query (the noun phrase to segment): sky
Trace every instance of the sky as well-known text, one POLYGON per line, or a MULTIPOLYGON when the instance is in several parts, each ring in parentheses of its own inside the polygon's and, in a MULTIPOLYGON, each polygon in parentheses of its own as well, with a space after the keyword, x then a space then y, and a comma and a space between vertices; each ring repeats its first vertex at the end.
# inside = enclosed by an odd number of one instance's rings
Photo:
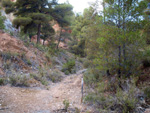
MULTIPOLYGON (((75 8, 72 10, 76 13, 83 13, 84 9, 89 7, 89 3, 91 3, 95 1, 96 0, 68 0, 71 5, 75 8)), ((67 1, 67 0, 57 0, 60 2, 58 3, 63 3, 67 1)))

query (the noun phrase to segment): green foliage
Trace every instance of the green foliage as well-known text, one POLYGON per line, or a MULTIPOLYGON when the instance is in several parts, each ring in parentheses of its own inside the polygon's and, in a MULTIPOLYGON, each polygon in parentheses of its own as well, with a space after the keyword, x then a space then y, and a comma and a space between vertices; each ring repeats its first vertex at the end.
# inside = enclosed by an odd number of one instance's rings
POLYGON ((16 17, 13 22, 13 23, 17 28, 20 27, 21 27, 21 31, 28 34, 29 35, 34 34, 36 31, 38 38, 37 42, 38 41, 39 42, 40 35, 41 31, 41 28, 43 28, 43 25, 47 24, 48 25, 50 20, 52 20, 52 13, 55 7, 53 7, 57 4, 56 1, 52 1, 44 0, 43 1, 39 0, 34 1, 36 0, 25 1, 17 0, 16 2, 12 2, 9 0, 4 0, 3 3, 3 7, 5 7, 5 11, 8 13, 9 13, 13 12, 16 17), (34 28, 37 27, 37 29, 34 28))
MULTIPOLYGON (((4 0, 3 3, 3 7, 5 7, 5 11, 8 13, 9 13, 13 12, 16 17, 13 22, 13 23, 17 28, 20 27, 21 27, 21 31, 29 35, 30 39, 33 34, 37 33, 37 43, 39 43, 40 38, 40 34, 44 35, 41 37, 45 40, 44 41, 48 38, 50 38, 50 40, 52 40, 54 33, 54 31, 52 27, 49 22, 49 21, 54 20, 58 22, 61 27, 66 26, 68 26, 70 23, 72 13, 73 15, 72 9, 73 9, 71 5, 67 3, 62 4, 58 4, 56 0, 49 1, 47 0, 42 0, 44 1, 38 0, 34 1, 36 0, 25 1, 17 0, 16 2, 12 2, 9 0, 4 0), (36 28, 38 29, 35 29, 36 28)), ((44 43, 43 44, 44 46, 44 43)))
POLYGON ((60 82, 62 79, 61 73, 59 71, 55 70, 54 70, 50 72, 48 76, 47 74, 47 78, 53 82, 56 83, 56 82, 60 82))
POLYGON ((34 42, 33 46, 39 50, 43 52, 46 52, 48 49, 48 47, 46 47, 40 44, 35 44, 34 42))
POLYGON ((4 63, 3 68, 5 70, 12 68, 11 67, 11 62, 12 64, 11 60, 8 60, 4 63))
POLYGON ((48 61, 51 61, 51 57, 52 57, 50 53, 48 51, 47 53, 46 51, 45 56, 48 61))
POLYGON ((17 29, 19 26, 25 26, 32 22, 32 19, 29 17, 19 17, 15 19, 14 18, 13 23, 16 27, 17 25, 17 29))
POLYGON ((45 23, 48 22, 48 19, 46 15, 42 13, 33 13, 31 14, 30 15, 30 16, 35 24, 45 23))
POLYGON ((0 85, 4 85, 4 81, 6 81, 2 78, 0 78, 0 85))
POLYGON ((144 90, 144 94, 145 94, 147 98, 150 98, 150 87, 146 87, 144 90))
POLYGON ((2 6, 5 7, 11 7, 13 3, 14 2, 12 2, 9 0, 2 0, 2 6))
POLYGON ((77 45, 74 45, 70 47, 70 51, 76 55, 78 55, 82 57, 86 56, 85 55, 85 49, 84 51, 85 47, 85 39, 81 39, 78 43, 77 45))
POLYGON ((22 86, 29 87, 28 81, 30 79, 26 77, 27 76, 22 75, 19 73, 15 73, 15 74, 9 77, 9 81, 12 86, 22 86))
POLYGON ((134 111, 136 107, 137 101, 137 100, 134 94, 135 90, 135 88, 133 89, 131 88, 128 93, 126 93, 120 90, 117 91, 116 96, 119 101, 118 103, 121 103, 122 108, 123 106, 122 112, 125 113, 129 112, 129 113, 134 111))
POLYGON ((73 68, 75 67, 75 60, 74 59, 71 59, 66 62, 63 66, 63 69, 62 69, 63 72, 66 72, 67 75, 69 71, 69 73, 72 73, 73 68), (66 71, 67 71, 67 72, 66 71))
POLYGON ((41 82, 41 84, 47 86, 48 84, 48 82, 46 78, 46 73, 43 69, 39 69, 39 72, 37 73, 30 73, 30 76, 34 78, 36 80, 41 82))
POLYGON ((5 17, 2 16, 0 12, 0 27, 1 31, 3 29, 5 29, 5 25, 4 24, 5 17))
MULTIPOLYGON (((51 25, 47 24, 44 24, 41 31, 42 35, 41 37, 45 42, 45 40, 49 39, 49 40, 53 41, 55 31, 54 30, 51 25)), ((43 43, 44 46, 44 41, 43 43)))
POLYGON ((61 73, 57 70, 51 70, 53 71, 49 70, 49 67, 43 67, 45 68, 39 67, 39 69, 38 73, 30 73, 30 76, 36 80, 41 82, 42 84, 47 86, 49 83, 49 81, 51 81, 55 83, 61 81, 62 79, 61 73))
POLYGON ((97 69, 91 68, 93 69, 89 69, 85 74, 84 72, 84 81, 86 85, 87 83, 88 87, 92 87, 92 88, 96 86, 97 82, 101 80, 102 78, 102 73, 97 69))
POLYGON ((75 107, 75 113, 80 113, 81 112, 79 108, 75 107))
POLYGON ((67 112, 69 107, 69 103, 70 104, 68 100, 64 100, 63 102, 65 111, 67 112))
POLYGON ((65 75, 69 75, 71 73, 67 70, 63 73, 65 73, 65 75))
POLYGON ((32 65, 31 61, 28 59, 27 58, 27 63, 28 65, 32 65))
POLYGON ((0 55, 1 56, 3 61, 5 61, 10 60, 20 55, 18 53, 6 52, 1 52, 0 55))
POLYGON ((67 26, 71 24, 71 22, 72 18, 71 20, 73 13, 72 11, 73 7, 71 4, 67 3, 62 3, 64 4, 60 4, 56 5, 55 10, 54 8, 54 13, 55 13, 54 17, 60 26, 63 27, 67 26))
POLYGON ((92 62, 93 61, 87 59, 83 61, 83 64, 84 68, 89 68, 91 66, 92 62))
POLYGON ((116 93, 110 92, 108 92, 108 86, 109 88, 111 84, 107 84, 110 82, 101 81, 100 82, 96 87, 95 92, 91 92, 85 97, 85 101, 92 102, 95 106, 101 110, 106 112, 106 113, 111 110, 114 110, 112 111, 119 113, 117 112, 126 113, 133 113, 135 111, 136 107, 136 106, 138 103, 138 102, 136 94, 136 90, 137 90, 134 84, 130 84, 130 86, 128 90, 129 91, 124 91, 118 87, 116 93))
POLYGON ((40 81, 42 84, 43 85, 48 86, 48 81, 45 79, 41 79, 40 81))

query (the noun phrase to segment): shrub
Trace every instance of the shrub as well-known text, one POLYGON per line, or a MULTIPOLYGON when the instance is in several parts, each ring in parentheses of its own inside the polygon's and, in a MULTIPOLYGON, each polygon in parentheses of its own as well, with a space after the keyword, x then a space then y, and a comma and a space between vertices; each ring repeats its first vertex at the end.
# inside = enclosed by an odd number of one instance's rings
POLYGON ((65 111, 67 112, 69 107, 69 101, 68 100, 64 100, 63 102, 65 111))
POLYGON ((145 68, 150 67, 150 61, 147 59, 146 59, 142 61, 144 69, 145 68))
POLYGON ((6 52, 1 52, 0 54, 2 58, 3 61, 12 60, 13 57, 16 57, 20 54, 16 53, 6 52))
POLYGON ((34 78, 35 80, 39 81, 44 85, 48 85, 48 80, 52 81, 53 82, 57 82, 61 81, 62 77, 60 72, 57 70, 49 71, 49 68, 47 67, 43 68, 39 67, 39 72, 37 73, 30 73, 30 76, 34 78))
POLYGON ((54 70, 50 72, 47 76, 47 78, 53 82, 57 82, 61 81, 62 77, 60 72, 56 70, 54 70))
POLYGON ((90 86, 96 85, 97 81, 100 81, 102 78, 102 76, 99 70, 95 69, 92 69, 88 70, 85 74, 84 72, 84 77, 85 85, 86 83, 89 87, 90 86))
POLYGON ((28 59, 27 58, 27 63, 28 65, 32 65, 31 61, 28 59))
POLYGON ((145 94, 147 98, 150 98, 150 85, 148 88, 147 86, 144 90, 144 94, 145 94))
POLYGON ((45 52, 48 50, 48 47, 44 46, 40 44, 33 43, 33 46, 39 50, 45 52))
POLYGON ((2 78, 0 78, 0 85, 4 85, 4 79, 2 78))
POLYGON ((36 80, 42 82, 40 83, 47 86, 48 85, 48 81, 47 81, 45 76, 46 76, 45 72, 42 70, 43 71, 40 70, 39 72, 35 74, 31 73, 30 72, 30 76, 34 78, 36 80))
POLYGON ((9 77, 11 85, 16 86, 22 86, 29 87, 28 80, 30 79, 28 78, 24 75, 21 75, 17 73, 16 75, 9 77))
POLYGON ((3 67, 6 71, 6 69, 10 69, 11 65, 11 60, 6 60, 8 61, 4 62, 3 66, 5 67, 3 67))
POLYGON ((89 66, 90 66, 92 62, 89 60, 85 60, 83 61, 83 65, 85 68, 89 68, 89 66))
POLYGON ((83 39, 79 41, 78 44, 73 42, 74 43, 70 46, 69 50, 70 48, 70 52, 74 53, 76 55, 80 55, 78 56, 84 57, 85 55, 85 49, 84 51, 85 47, 85 39, 83 39))
POLYGON ((4 23, 5 17, 1 15, 1 11, 0 13, 0 29, 5 29, 5 27, 4 23))
POLYGON ((75 113, 80 113, 80 109, 76 107, 75 108, 75 113))
POLYGON ((45 79, 41 79, 40 81, 43 85, 47 86, 48 85, 48 81, 45 79))
POLYGON ((136 91, 137 91, 136 87, 133 83, 129 84, 129 85, 128 89, 124 90, 116 86, 115 87, 117 88, 116 92, 113 92, 113 90, 110 90, 113 83, 111 85, 109 81, 106 82, 104 78, 103 81, 97 82, 95 84, 94 91, 89 91, 88 95, 86 96, 84 100, 90 102, 90 103, 95 105, 95 107, 99 109, 103 112, 105 111, 106 113, 110 111, 110 110, 115 112, 116 113, 133 113, 135 110, 138 103, 138 101, 136 91))
POLYGON ((65 75, 69 75, 70 72, 67 70, 63 73, 65 73, 65 75))
POLYGON ((70 74, 72 71, 72 70, 75 66, 75 60, 71 59, 73 60, 68 60, 67 63, 64 64, 63 67, 62 71, 64 72, 68 71, 70 74))
POLYGON ((45 55, 46 58, 49 62, 51 59, 51 54, 48 52, 46 52, 45 55))
POLYGON ((125 113, 129 113, 127 112, 132 113, 133 113, 136 107, 137 101, 137 99, 135 93, 136 91, 134 90, 136 90, 133 86, 130 90, 129 88, 129 92, 121 91, 123 90, 118 90, 116 94, 116 100, 117 98, 116 103, 113 103, 118 105, 119 103, 122 108, 122 112, 125 113))

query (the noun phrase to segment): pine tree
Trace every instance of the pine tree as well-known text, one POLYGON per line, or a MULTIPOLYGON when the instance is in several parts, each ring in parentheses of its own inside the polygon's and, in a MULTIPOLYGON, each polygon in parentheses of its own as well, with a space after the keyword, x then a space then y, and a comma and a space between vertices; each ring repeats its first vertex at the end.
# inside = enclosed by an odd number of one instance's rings
POLYGON ((58 40, 57 49, 58 49, 60 41, 61 41, 62 35, 61 37, 62 33, 62 29, 65 27, 67 27, 71 24, 72 16, 73 18, 73 13, 72 9, 73 9, 72 5, 68 3, 64 3, 62 4, 56 5, 56 6, 53 13, 52 14, 55 19, 58 23, 61 28, 60 31, 59 39, 58 40))
POLYGON ((43 40, 43 46, 45 42, 48 38, 52 41, 55 33, 55 32, 53 28, 52 28, 50 24, 44 24, 41 31, 42 35, 42 37, 41 37, 43 40))
POLYGON ((54 8, 54 7, 57 3, 56 0, 50 0, 52 1, 44 0, 27 0, 21 1, 23 0, 18 0, 14 3, 9 0, 5 1, 5 0, 3 1, 3 5, 6 9, 6 12, 9 13, 13 12, 16 17, 17 17, 13 22, 16 27, 23 27, 23 31, 26 33, 28 33, 32 27, 37 28, 37 43, 39 43, 40 39, 41 30, 43 26, 43 24, 47 23, 54 18, 52 17, 51 13, 53 12, 54 8))

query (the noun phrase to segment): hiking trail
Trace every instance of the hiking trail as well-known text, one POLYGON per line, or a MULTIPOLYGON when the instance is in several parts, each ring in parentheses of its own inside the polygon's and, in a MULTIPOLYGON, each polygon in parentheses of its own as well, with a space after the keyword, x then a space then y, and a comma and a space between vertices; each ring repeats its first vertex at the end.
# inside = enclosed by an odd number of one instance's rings
POLYGON ((84 75, 80 74, 75 74, 66 77, 60 82, 59 83, 55 83, 52 85, 51 85, 49 89, 35 89, 25 88, 6 86, 0 86, 0 104, 1 102, 0 109, 0 113, 44 113, 62 113, 63 107, 64 109, 63 101, 65 100, 69 100, 70 106, 68 107, 73 109, 77 108, 79 109, 81 113, 85 113, 88 109, 85 105, 81 103, 81 77, 84 75))

